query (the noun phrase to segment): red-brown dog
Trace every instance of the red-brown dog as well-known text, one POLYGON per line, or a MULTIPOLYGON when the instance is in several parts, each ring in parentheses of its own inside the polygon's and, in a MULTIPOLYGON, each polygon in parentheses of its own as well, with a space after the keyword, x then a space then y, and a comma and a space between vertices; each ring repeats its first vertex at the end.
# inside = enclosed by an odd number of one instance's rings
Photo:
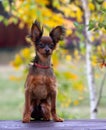
POLYGON ((31 39, 35 46, 36 55, 33 61, 33 65, 30 66, 29 73, 26 80, 25 87, 25 106, 23 116, 23 122, 26 123, 30 122, 31 117, 38 120, 51 120, 51 116, 54 121, 61 122, 64 120, 60 118, 59 118, 56 113, 56 96, 57 92, 56 79, 54 74, 53 69, 51 65, 51 57, 52 53, 56 46, 56 45, 60 39, 61 40, 64 36, 65 32, 65 30, 62 26, 58 26, 53 29, 52 30, 49 35, 50 36, 42 36, 43 32, 43 27, 42 30, 38 21, 35 21, 32 26, 31 29, 31 36, 30 34, 31 39))

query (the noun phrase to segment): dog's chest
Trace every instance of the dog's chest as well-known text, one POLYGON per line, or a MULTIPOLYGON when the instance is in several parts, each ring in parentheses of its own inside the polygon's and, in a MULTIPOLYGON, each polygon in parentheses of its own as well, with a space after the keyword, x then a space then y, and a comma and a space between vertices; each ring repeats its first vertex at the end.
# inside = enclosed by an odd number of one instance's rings
POLYGON ((40 99, 45 99, 46 98, 48 94, 47 87, 45 84, 39 84, 35 86, 32 91, 33 93, 33 98, 40 99))
POLYGON ((40 99, 45 99, 52 90, 55 89, 56 85, 56 83, 55 78, 42 75, 37 76, 33 77, 32 86, 31 84, 30 88, 33 94, 33 98, 40 99))

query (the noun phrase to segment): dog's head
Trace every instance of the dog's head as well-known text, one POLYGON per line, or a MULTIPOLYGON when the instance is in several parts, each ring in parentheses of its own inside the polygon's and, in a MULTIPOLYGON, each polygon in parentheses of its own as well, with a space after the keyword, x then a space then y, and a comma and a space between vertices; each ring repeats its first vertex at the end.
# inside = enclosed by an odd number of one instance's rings
POLYGON ((31 39, 33 42, 35 46, 37 52, 41 54, 39 55, 45 56, 43 57, 47 57, 52 54, 52 53, 55 48, 57 43, 61 40, 62 40, 65 34, 65 29, 61 26, 57 26, 54 28, 52 30, 49 34, 49 36, 42 36, 43 34, 43 28, 41 28, 40 24, 37 20, 32 24, 31 31, 31 39))

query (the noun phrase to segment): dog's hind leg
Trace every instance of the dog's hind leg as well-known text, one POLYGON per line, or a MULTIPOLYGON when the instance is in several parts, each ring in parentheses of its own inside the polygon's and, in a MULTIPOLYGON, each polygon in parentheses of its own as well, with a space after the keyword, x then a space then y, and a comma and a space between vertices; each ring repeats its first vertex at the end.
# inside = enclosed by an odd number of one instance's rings
POLYGON ((51 119, 51 108, 49 104, 47 103, 41 103, 41 107, 43 115, 43 120, 48 121, 52 120, 51 119))
POLYGON ((51 95, 51 112, 53 120, 57 122, 63 122, 63 119, 57 116, 56 109, 56 91, 54 90, 51 95))

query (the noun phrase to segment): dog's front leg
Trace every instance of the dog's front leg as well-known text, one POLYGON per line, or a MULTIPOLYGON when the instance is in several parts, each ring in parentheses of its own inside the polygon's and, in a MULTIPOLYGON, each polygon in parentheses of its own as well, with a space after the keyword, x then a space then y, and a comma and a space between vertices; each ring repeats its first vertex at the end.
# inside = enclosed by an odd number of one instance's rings
POLYGON ((25 103, 23 117, 23 123, 29 123, 30 121, 31 116, 30 103, 31 105, 30 101, 31 97, 30 99, 30 92, 27 88, 25 91, 25 103))
POLYGON ((57 122, 63 122, 63 119, 58 117, 56 113, 56 91, 54 90, 51 95, 51 112, 53 120, 57 122))

